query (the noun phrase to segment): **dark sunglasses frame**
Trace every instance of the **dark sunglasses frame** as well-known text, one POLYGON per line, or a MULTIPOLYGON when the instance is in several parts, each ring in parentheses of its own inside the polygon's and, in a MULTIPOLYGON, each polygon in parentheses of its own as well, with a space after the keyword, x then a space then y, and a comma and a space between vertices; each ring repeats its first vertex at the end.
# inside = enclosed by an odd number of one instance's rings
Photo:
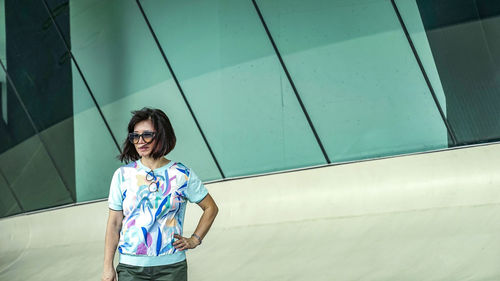
POLYGON ((154 192, 158 191, 159 187, 159 181, 158 181, 156 176, 155 176, 153 171, 152 170, 146 172, 146 180, 150 182, 148 189, 150 192, 154 192))
POLYGON ((128 139, 132 144, 136 144, 139 143, 141 136, 145 143, 151 143, 154 139, 156 137, 156 133, 155 132, 151 132, 147 131, 141 134, 135 133, 129 133, 128 138, 128 139), (146 140, 146 135, 150 135, 151 133, 151 140, 149 141, 146 140))

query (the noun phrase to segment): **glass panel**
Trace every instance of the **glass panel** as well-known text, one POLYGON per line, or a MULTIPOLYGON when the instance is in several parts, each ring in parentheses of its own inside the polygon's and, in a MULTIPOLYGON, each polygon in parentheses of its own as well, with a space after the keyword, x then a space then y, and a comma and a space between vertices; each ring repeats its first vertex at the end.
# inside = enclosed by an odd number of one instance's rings
POLYGON ((109 185, 114 171, 121 165, 116 157, 119 152, 97 109, 93 104, 91 97, 77 71, 73 65, 73 87, 74 101, 73 105, 75 113, 73 120, 74 127, 75 165, 77 201, 78 202, 108 197, 109 185))
POLYGON ((446 100, 441 82, 427 37, 418 8, 417 4, 415 0, 397 0, 395 1, 415 47, 429 79, 433 88, 440 105, 446 115, 446 100))
MULTIPOLYGON (((0 0, 0 58, 5 64, 6 58, 6 43, 5 41, 6 37, 5 31, 6 33, 5 26, 5 5, 4 0, 0 0)), ((4 76, 3 72, 0 77, 4 77, 4 76)))
POLYGON ((73 202, 70 191, 61 179, 60 173, 54 165, 54 162, 47 152, 47 148, 33 129, 29 122, 27 117, 20 108, 19 100, 18 100, 9 84, 9 120, 16 120, 16 122, 5 123, 2 119, 1 133, 2 137, 0 160, 2 203, 2 208, 5 213, 1 213, 0 216, 10 215, 19 211, 20 207, 15 200, 14 195, 18 198, 20 204, 24 211, 28 211, 40 209, 73 202), (22 130, 25 135, 32 135, 26 138, 21 138, 20 131, 22 130), (25 126, 18 127, 19 124, 25 124, 25 126))
MULTIPOLYGON (((12 215, 19 213, 22 211, 20 204, 16 198, 12 187, 8 181, 7 183, 6 177, 3 173, 2 169, 0 167, 0 217, 12 215)), ((0 130, 1 136, 0 151, 4 152, 12 141, 10 137, 6 132, 7 112, 7 90, 6 85, 7 79, 4 70, 0 66, 0 130)), ((6 57, 5 26, 5 5, 4 0, 0 0, 0 61, 6 65, 6 57)), ((0 152, 0 161, 4 160, 2 156, 5 156, 0 152)))
POLYGON ((250 1, 211 0, 213 1, 141 1, 143 6, 184 90, 189 101, 225 174, 229 176, 246 175, 325 163, 325 160, 309 127, 255 11, 250 1))
POLYGON ((41 1, 25 5, 18 1, 6 1, 5 6, 5 25, 1 25, 5 30, 5 58, 8 62, 8 73, 14 85, 9 84, 2 96, 2 115, 0 128, 2 139, 0 152, 3 162, 0 166, 5 182, 19 200, 25 212, 73 202, 75 195, 73 149, 72 126, 67 126, 67 119, 72 116, 71 83, 71 71, 66 49, 57 44, 58 34, 51 26, 41 1))
MULTIPOLYGON (((41 134, 48 146, 52 147, 51 156, 55 157, 65 155, 65 160, 71 164, 73 179, 75 185, 76 201, 84 201, 104 198, 108 195, 110 179, 114 170, 120 165, 115 157, 119 152, 97 109, 94 104, 80 74, 72 63, 62 40, 58 37, 52 40, 53 49, 62 49, 65 53, 64 62, 69 65, 68 76, 64 81, 69 81, 69 102, 63 106, 72 110, 71 115, 63 121, 53 125, 41 134), (65 139, 67 142, 55 142, 59 138, 65 139), (72 153, 63 153, 70 148, 72 153)), ((57 17, 58 24, 64 36, 68 37, 70 30, 70 15, 67 1, 49 1, 53 8, 53 12, 57 17)), ((56 32, 55 26, 50 20, 45 24, 46 28, 56 32)), ((45 8, 41 7, 45 17, 50 18, 45 8)), ((62 174, 66 174, 70 171, 64 171, 64 166, 60 169, 62 174)))
MULTIPOLYGON (((174 126, 178 141, 175 149, 167 157, 176 161, 180 161, 193 168, 204 181, 220 178, 220 174, 175 85, 135 1, 97 1, 70 1, 71 39, 72 51, 112 130, 120 145, 125 141, 127 125, 131 117, 131 111, 147 106, 160 108, 166 112, 174 126)), ((82 112, 89 110, 89 114, 98 118, 96 109, 88 98, 88 93, 79 96, 78 92, 85 92, 83 83, 74 89, 75 112, 83 114, 75 122, 75 133, 82 137, 83 132, 92 126, 86 118, 87 114, 82 112)), ((89 174, 84 174, 77 179, 77 187, 81 196, 78 200, 86 200, 93 197, 104 195, 93 188, 89 175, 101 175, 97 167, 89 174), (93 192, 97 192, 94 196, 90 196, 93 192)), ((78 147, 77 157, 83 157, 93 149, 91 145, 86 144, 89 150, 78 147)), ((76 171, 88 168, 83 160, 76 171)), ((74 68, 73 75, 76 81, 78 74, 74 68)), ((104 180, 103 185, 107 186, 110 180, 104 180)), ((80 144, 86 143, 75 138, 80 144)), ((88 140, 95 137, 87 135, 88 140)), ((101 158, 108 157, 100 154, 101 158)), ((117 164, 111 165, 116 168, 117 164)))
MULTIPOLYGON (((6 180, 19 198, 25 211, 44 208, 74 202, 77 197, 79 201, 106 197, 109 189, 109 183, 112 173, 117 166, 117 162, 114 157, 118 152, 99 115, 94 113, 83 116, 78 107, 80 103, 91 105, 89 93, 82 86, 82 81, 73 69, 69 54, 58 34, 42 2, 34 2, 29 6, 25 6, 15 1, 9 1, 7 7, 7 54, 9 73, 17 87, 18 92, 34 123, 30 122, 13 89, 9 87, 8 98, 8 121, 5 127, 12 141, 5 147, 6 151, 2 155, 9 164, 1 167, 6 180), (81 190, 75 188, 89 186, 93 191, 89 196, 87 189, 81 190), (85 126, 74 126, 81 123, 83 117, 85 126), (77 113, 73 119, 73 111, 77 113), (97 161, 98 165, 89 160, 97 161)), ((58 8, 58 20, 63 32, 69 32, 69 14, 66 10, 58 8)), ((92 106, 85 113, 91 112, 92 106)))
MULTIPOLYGON (((6 58, 6 37, 5 30, 6 32, 5 25, 5 5, 4 0, 0 0, 0 59, 5 65, 7 61, 6 58)), ((5 123, 7 120, 7 96, 6 79, 4 71, 1 68, 0 70, 0 117, 5 123)))
POLYGON ((273 36, 308 110, 330 156, 336 161, 352 160, 447 147, 447 131, 435 105, 390 2, 381 0, 377 1, 369 0, 317 0, 311 1, 282 0, 278 1, 258 1, 273 36))
POLYGON ((61 179, 60 174, 54 165, 39 137, 35 135, 5 152, 1 156, 2 165, 0 167, 9 183, 11 188, 19 199, 25 211, 35 210, 65 204, 72 203, 73 201, 67 188, 61 179))
POLYGON ((456 1, 444 0, 439 2, 423 0, 417 0, 418 6, 429 43, 433 54, 443 87, 446 100, 447 116, 460 145, 472 143, 500 140, 500 81, 500 2, 485 0, 464 0, 456 1))
MULTIPOLYGON (((5 178, 2 173, 1 175, 0 173, 0 217, 2 217, 16 214, 21 212, 22 211, 14 195, 10 185, 5 179, 5 178)), ((1 159, 1 154, 0 157, 1 159)))

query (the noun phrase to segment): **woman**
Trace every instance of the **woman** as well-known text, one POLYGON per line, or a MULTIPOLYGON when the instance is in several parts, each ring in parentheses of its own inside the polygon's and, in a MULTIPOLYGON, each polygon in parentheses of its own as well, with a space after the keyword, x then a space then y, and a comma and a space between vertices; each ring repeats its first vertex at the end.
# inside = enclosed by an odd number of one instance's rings
POLYGON ((158 109, 143 108, 142 110, 132 112, 133 116, 128 125, 128 137, 124 144, 120 160, 128 164, 117 169, 112 178, 108 202, 110 207, 105 239, 104 268, 101 280, 118 280, 122 281, 133 280, 187 280, 187 268, 185 251, 199 246, 217 215, 218 209, 214 201, 200 180, 193 171, 181 163, 168 160, 164 157, 173 149, 176 143, 176 138, 169 120, 165 113, 158 109), (196 203, 203 209, 203 213, 193 234, 189 237, 182 237, 184 215, 187 201, 196 203), (113 263, 114 256, 117 246, 120 253, 120 262, 115 271, 113 263))

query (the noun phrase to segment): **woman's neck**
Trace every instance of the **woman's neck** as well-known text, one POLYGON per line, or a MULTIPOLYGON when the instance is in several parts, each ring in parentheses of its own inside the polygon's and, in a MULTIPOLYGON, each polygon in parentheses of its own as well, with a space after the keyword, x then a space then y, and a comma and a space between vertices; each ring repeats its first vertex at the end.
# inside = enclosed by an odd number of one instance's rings
POLYGON ((148 157, 142 157, 140 160, 143 165, 152 170, 156 169, 165 165, 169 163, 171 161, 163 157, 156 159, 148 157))

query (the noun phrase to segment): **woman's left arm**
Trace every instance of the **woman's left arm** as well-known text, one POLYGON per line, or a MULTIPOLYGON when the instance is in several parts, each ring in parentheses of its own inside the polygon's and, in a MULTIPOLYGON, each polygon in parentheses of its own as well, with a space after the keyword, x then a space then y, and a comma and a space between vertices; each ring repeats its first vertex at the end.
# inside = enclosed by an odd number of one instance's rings
POLYGON ((208 232, 218 212, 218 208, 215 202, 211 196, 208 193, 203 200, 197 204, 202 208, 203 212, 195 231, 192 236, 188 238, 175 234, 174 236, 177 240, 173 244, 175 248, 182 251, 183 250, 192 249, 199 245, 208 232))

